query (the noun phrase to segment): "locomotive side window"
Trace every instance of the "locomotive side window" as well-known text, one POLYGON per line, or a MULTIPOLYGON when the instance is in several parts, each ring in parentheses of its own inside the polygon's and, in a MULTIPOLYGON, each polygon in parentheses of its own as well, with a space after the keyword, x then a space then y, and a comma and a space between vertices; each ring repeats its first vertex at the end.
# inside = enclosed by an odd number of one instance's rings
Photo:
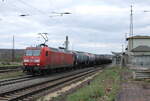
POLYGON ((48 51, 46 51, 46 56, 48 56, 48 51))
POLYGON ((26 56, 40 56, 40 50, 26 50, 26 56))

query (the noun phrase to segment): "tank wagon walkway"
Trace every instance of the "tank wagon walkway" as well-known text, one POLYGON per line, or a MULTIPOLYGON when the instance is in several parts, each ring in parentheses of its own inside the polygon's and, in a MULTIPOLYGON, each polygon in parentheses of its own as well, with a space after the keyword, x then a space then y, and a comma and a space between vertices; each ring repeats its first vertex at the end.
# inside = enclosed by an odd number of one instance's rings
POLYGON ((132 74, 133 73, 124 73, 122 74, 124 82, 121 84, 121 90, 118 95, 115 101, 150 101, 150 86, 149 82, 140 81, 136 81, 131 78, 132 74))

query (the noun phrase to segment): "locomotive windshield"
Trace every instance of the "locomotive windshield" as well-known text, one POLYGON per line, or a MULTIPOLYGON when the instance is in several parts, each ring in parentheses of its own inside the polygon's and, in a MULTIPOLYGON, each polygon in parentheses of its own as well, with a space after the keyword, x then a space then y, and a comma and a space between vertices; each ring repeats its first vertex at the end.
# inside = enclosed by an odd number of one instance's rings
POLYGON ((40 50, 26 50, 26 56, 40 56, 40 50))

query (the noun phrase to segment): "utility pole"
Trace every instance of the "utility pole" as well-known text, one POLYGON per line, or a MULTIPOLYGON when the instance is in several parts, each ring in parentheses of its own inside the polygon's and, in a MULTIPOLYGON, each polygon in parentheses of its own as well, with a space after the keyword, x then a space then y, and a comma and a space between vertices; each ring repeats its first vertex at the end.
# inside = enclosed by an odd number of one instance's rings
POLYGON ((130 18, 130 36, 133 36, 133 6, 131 5, 130 18))
POLYGON ((130 37, 132 37, 131 40, 132 44, 131 42, 131 50, 133 47, 133 6, 131 4, 130 17, 130 30, 129 34, 130 32, 130 37))
POLYGON ((12 42, 13 40, 12 45, 12 62, 14 62, 15 54, 15 49, 14 51, 15 45, 15 41, 14 36, 13 34, 13 38, 12 42))

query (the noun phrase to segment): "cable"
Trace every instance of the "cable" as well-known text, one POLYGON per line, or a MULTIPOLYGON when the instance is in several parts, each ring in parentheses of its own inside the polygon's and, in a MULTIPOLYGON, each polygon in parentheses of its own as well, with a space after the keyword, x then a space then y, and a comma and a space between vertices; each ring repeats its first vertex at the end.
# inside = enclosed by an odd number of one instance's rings
MULTIPOLYGON (((10 6, 11 8, 10 8, 11 10, 14 9, 14 10, 16 13, 22 13, 23 12, 23 13, 32 13, 28 11, 27 9, 24 9, 23 7, 20 7, 20 6, 16 6, 17 5, 16 2, 10 1, 11 2, 7 1, 6 5, 5 6, 10 6)), ((25 14, 21 14, 21 15, 25 15, 25 14)), ((6 9, 9 10, 9 9, 6 9)), ((27 14, 26 14, 27 15, 27 14)))
POLYGON ((34 7, 31 5, 27 3, 22 0, 16 0, 26 6, 29 6, 27 7, 32 8, 39 12, 43 14, 47 14, 47 13, 39 9, 34 7))

